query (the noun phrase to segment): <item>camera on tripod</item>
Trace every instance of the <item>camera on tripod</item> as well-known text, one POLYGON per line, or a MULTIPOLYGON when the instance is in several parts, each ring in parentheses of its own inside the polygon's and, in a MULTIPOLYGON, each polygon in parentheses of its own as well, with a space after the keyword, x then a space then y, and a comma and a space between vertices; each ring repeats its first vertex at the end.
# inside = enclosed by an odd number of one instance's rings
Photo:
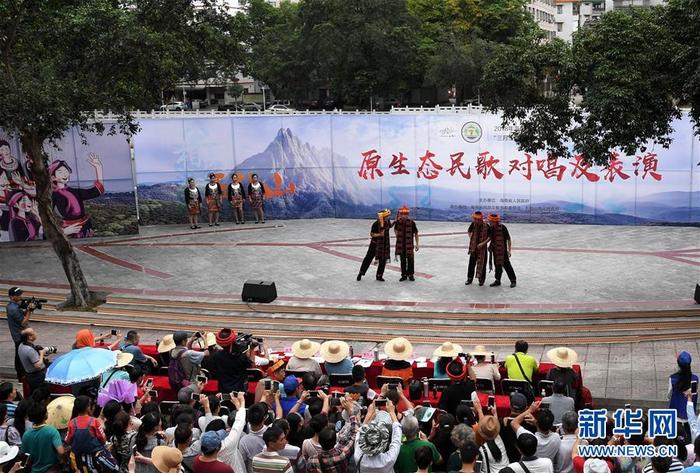
POLYGON ((30 305, 33 305, 35 309, 42 309, 44 303, 49 302, 45 299, 37 299, 35 296, 30 298, 23 298, 19 304, 20 308, 24 310, 28 309, 30 305))

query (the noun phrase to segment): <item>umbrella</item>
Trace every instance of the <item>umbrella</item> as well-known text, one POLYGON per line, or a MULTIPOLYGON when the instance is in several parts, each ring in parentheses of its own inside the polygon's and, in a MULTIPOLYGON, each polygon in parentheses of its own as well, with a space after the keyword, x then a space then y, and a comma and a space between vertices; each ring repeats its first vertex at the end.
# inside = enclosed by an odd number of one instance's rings
POLYGON ((106 388, 101 389, 98 395, 97 403, 100 407, 104 407, 109 400, 115 400, 121 403, 131 404, 135 401, 137 393, 136 385, 127 380, 116 380, 109 383, 106 388))
POLYGON ((90 380, 100 376, 103 372, 116 365, 116 353, 107 349, 87 347, 84 348, 72 350, 60 356, 53 361, 48 368, 46 378, 46 382, 54 384, 65 385, 69 385, 90 380))
POLYGON ((48 418, 46 423, 54 427, 59 430, 62 429, 66 429, 71 418, 75 398, 70 395, 66 395, 55 398, 47 406, 48 418))

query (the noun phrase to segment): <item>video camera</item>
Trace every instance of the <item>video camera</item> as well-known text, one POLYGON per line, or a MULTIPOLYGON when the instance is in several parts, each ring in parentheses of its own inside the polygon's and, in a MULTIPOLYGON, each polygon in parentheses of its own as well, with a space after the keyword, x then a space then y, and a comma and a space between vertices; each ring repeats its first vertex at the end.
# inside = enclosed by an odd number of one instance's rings
POLYGON ((235 349, 241 352, 244 352, 250 348, 255 348, 259 346, 263 343, 263 338, 259 337, 255 337, 251 334, 243 334, 241 333, 237 335, 235 345, 235 349))
POLYGON ((49 355, 57 353, 58 350, 56 346, 52 346, 44 347, 40 345, 34 345, 34 347, 37 352, 40 352, 46 348, 45 355, 49 355))
POLYGON ((43 304, 49 302, 45 299, 37 299, 36 297, 33 297, 29 298, 24 298, 20 301, 19 305, 21 309, 25 310, 28 309, 29 305, 32 304, 34 305, 36 309, 42 309, 43 305, 43 304))

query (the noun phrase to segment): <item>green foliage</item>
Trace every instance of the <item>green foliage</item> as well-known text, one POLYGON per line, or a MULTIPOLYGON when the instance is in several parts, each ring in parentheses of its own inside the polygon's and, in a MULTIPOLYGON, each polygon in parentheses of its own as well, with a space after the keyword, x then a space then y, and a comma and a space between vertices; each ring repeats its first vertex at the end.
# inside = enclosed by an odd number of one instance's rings
POLYGON ((134 206, 113 203, 105 204, 98 204, 87 202, 85 205, 87 213, 91 216, 96 233, 96 236, 112 236, 138 233, 138 223, 134 206))

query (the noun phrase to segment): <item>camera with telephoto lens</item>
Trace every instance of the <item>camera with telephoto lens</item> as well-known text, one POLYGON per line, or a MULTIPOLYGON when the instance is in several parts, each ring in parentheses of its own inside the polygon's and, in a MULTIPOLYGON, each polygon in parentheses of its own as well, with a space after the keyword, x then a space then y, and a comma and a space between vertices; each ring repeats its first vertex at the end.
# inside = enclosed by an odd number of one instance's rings
POLYGON ((37 299, 36 297, 32 297, 30 298, 24 298, 21 300, 19 305, 21 309, 25 310, 28 309, 30 304, 33 304, 36 309, 42 309, 43 305, 43 304, 49 302, 45 299, 37 299))
POLYGON ((259 346, 263 343, 263 338, 259 337, 255 337, 251 334, 238 334, 236 338, 235 347, 239 352, 244 352, 250 348, 255 348, 259 346))
POLYGON ((45 355, 49 355, 57 353, 58 350, 56 346, 52 346, 44 347, 40 345, 34 345, 34 347, 37 352, 42 352, 40 351, 45 350, 45 355))

